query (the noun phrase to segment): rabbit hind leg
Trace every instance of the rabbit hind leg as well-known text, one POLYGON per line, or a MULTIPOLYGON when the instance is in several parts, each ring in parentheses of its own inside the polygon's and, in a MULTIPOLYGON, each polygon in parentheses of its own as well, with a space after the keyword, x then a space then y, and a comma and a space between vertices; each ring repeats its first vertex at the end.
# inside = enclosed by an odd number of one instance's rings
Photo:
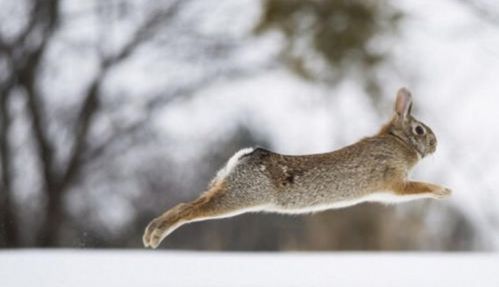
POLYGON ((176 229, 185 224, 198 221, 221 218, 230 217, 247 212, 263 210, 261 206, 255 205, 246 206, 233 200, 229 193, 230 191, 225 188, 223 181, 219 181, 212 186, 209 190, 193 201, 188 203, 181 203, 151 221, 147 227, 144 234, 143 239, 144 246, 154 248, 158 246, 162 240, 176 229))

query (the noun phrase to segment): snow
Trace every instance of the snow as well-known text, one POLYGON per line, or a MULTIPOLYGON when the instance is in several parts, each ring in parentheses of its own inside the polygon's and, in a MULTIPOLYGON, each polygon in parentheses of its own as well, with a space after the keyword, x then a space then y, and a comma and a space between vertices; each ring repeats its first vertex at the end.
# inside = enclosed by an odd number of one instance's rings
POLYGON ((2 287, 87 286, 125 287, 130 286, 300 286, 362 286, 377 287, 402 286, 406 287, 417 286, 482 286, 499 286, 499 276, 496 269, 499 264, 499 254, 495 253, 309 253, 229 253, 138 251, 23 250, 25 251, 0 251, 0 283, 2 287))

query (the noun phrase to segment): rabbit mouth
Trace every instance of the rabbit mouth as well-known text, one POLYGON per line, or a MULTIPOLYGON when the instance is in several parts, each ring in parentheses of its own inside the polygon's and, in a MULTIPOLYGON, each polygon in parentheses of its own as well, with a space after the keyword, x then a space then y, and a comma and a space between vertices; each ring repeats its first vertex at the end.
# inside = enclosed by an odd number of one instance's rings
POLYGON ((415 149, 417 154, 419 157, 420 158, 424 158, 427 154, 419 150, 420 149, 416 147, 416 149, 415 149))
POLYGON ((417 146, 415 148, 416 151, 421 158, 423 158, 434 153, 436 150, 436 146, 432 146, 434 145, 431 146, 427 148, 422 148, 422 149, 417 146))
POLYGON ((420 158, 424 158, 429 155, 433 153, 435 150, 435 148, 429 147, 416 143, 414 144, 413 145, 414 149, 420 158))

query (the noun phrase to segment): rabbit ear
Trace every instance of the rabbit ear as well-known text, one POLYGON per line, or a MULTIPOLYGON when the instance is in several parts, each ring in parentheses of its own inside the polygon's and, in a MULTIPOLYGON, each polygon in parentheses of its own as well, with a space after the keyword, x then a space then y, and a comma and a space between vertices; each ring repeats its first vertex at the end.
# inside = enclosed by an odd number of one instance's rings
POLYGON ((407 88, 403 87, 398 90, 395 105, 395 111, 399 117, 400 115, 401 119, 406 119, 408 115, 410 115, 412 107, 412 97, 410 92, 407 88))

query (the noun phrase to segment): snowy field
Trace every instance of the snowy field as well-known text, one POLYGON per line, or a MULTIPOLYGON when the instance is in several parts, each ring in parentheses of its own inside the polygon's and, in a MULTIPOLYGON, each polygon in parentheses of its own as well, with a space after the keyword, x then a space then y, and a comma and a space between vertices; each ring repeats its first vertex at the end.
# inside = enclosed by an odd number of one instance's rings
POLYGON ((406 287, 457 286, 466 286, 495 287, 499 286, 499 253, 483 253, 214 253, 155 251, 91 251, 61 250, 55 251, 28 250, 24 251, 0 251, 0 287, 37 287, 48 286, 53 287, 104 286, 108 287, 145 286, 151 287, 156 286, 298 286, 302 287, 319 286, 362 286, 377 287, 402 286, 406 287))

